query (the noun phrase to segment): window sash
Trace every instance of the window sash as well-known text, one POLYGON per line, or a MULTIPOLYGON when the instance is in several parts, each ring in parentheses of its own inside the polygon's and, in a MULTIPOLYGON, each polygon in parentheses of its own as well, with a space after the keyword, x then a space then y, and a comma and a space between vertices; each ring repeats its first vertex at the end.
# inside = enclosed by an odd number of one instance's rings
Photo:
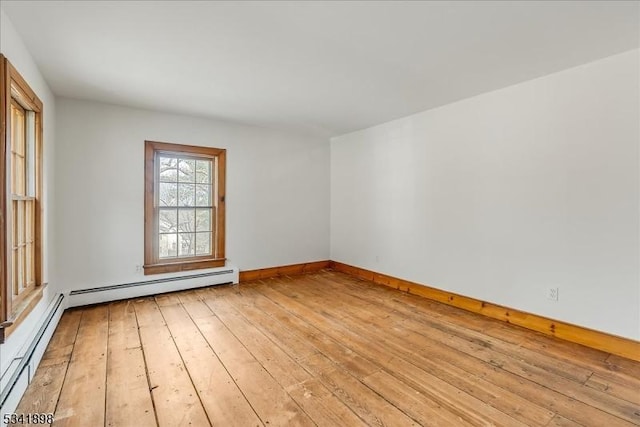
POLYGON ((224 265, 224 169, 226 150, 220 149, 145 141, 145 261, 144 268, 145 274, 149 274, 224 265), (181 167, 182 162, 191 163, 191 167, 183 171, 181 167), (194 192, 192 198, 180 192, 188 189, 194 192), (181 222, 182 214, 188 217, 188 226, 181 222), (207 212, 206 221, 201 222, 197 215, 202 215, 207 212), (167 161, 175 158, 175 162, 167 161))
POLYGON ((0 344, 26 316, 42 295, 41 287, 42 283, 42 207, 40 199, 42 184, 42 123, 43 107, 42 103, 23 78, 4 56, 0 55, 0 97, 3 101, 0 105, 0 113, 6 125, 0 132, 0 162, 2 169, 0 176, 0 234, 7 237, 0 242, 0 282, 3 286, 0 290, 0 323, 8 321, 4 327, 0 327, 0 344))

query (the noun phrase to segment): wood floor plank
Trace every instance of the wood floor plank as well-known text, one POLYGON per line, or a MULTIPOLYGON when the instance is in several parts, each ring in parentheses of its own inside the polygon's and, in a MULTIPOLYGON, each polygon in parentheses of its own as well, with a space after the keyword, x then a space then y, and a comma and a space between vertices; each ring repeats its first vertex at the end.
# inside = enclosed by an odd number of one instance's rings
MULTIPOLYGON (((283 349, 287 349, 286 340, 280 342, 279 337, 284 330, 290 333, 294 330, 300 334, 301 338, 306 339, 308 343, 316 346, 318 352, 309 352, 310 356, 301 362, 309 371, 318 370, 314 363, 308 364, 319 356, 334 363, 330 370, 339 367, 361 379, 379 371, 380 367, 360 357, 349 349, 344 347, 337 342, 318 331, 312 331, 312 326, 282 310, 268 300, 260 300, 258 294, 251 296, 245 291, 242 298, 236 298, 235 303, 239 303, 250 298, 258 305, 265 305, 267 309, 262 316, 246 305, 240 305, 242 313, 254 321, 254 325, 265 330, 271 330, 274 341, 281 343, 283 349), (363 365, 371 366, 365 371, 359 369, 353 369, 354 363, 357 363, 359 368, 363 365)), ((418 420, 422 415, 431 420, 429 425, 465 425, 465 422, 455 415, 447 412, 442 406, 422 396, 421 403, 422 407, 420 412, 416 412, 411 406, 404 411, 405 407, 412 400, 403 401, 395 405, 414 419, 418 420)), ((400 391, 406 395, 418 392, 405 384, 396 384, 393 392, 400 391)), ((373 390, 380 394, 389 397, 378 390, 373 390)), ((399 402, 394 396, 390 396, 395 402, 399 402)))
POLYGON ((134 422, 140 427, 153 426, 157 424, 147 377, 145 362, 139 335, 135 311, 133 305, 130 301, 113 303, 109 305, 109 336, 107 366, 106 422, 105 426, 126 426, 134 422))
POLYGON ((602 365, 610 355, 602 351, 552 337, 498 320, 485 317, 414 295, 370 282, 335 271, 326 270, 321 273, 339 283, 347 285, 356 284, 394 301, 408 304, 410 306, 418 308, 423 312, 428 312, 431 317, 437 317, 444 316, 447 320, 458 323, 466 328, 483 333, 490 337, 501 339, 542 353, 551 355, 561 360, 579 363, 586 367, 591 364, 602 365))
MULTIPOLYGON (((489 425, 492 421, 499 425, 524 425, 513 418, 489 406, 483 405, 483 402, 435 377, 425 373, 430 378, 432 386, 444 390, 438 395, 432 395, 431 397, 451 410, 455 409, 455 405, 451 405, 451 395, 458 395, 457 403, 459 407, 462 401, 467 401, 464 412, 470 422, 489 425)), ((351 323, 348 328, 335 321, 324 319, 318 314, 313 320, 314 325, 325 325, 325 331, 330 334, 342 331, 342 339, 348 339, 351 343, 352 348, 356 348, 364 355, 369 355, 370 360, 378 360, 381 365, 388 367, 389 355, 381 354, 372 355, 368 352, 375 351, 376 347, 369 348, 357 334, 352 334, 349 329, 357 326, 351 323)), ((278 287, 265 287, 260 290, 270 298, 286 306, 293 313, 304 318, 314 317, 314 313, 284 293, 280 293, 278 287)), ((305 299, 305 305, 316 304, 309 299, 305 299)), ((324 304, 318 303, 317 310, 321 310, 324 304)), ((330 308, 323 308, 328 312, 330 308)))
POLYGON ((105 413, 105 392, 108 332, 108 309, 106 305, 84 308, 71 358, 55 413, 54 426, 85 426, 90 425, 97 426, 104 425, 105 413))
MULTIPOLYGON (((498 366, 503 369, 563 393, 569 397, 583 401, 588 404, 633 423, 640 422, 640 417, 637 413, 637 406, 598 390, 586 390, 581 381, 571 381, 563 375, 559 375, 556 368, 547 363, 536 361, 532 363, 528 360, 509 355, 508 351, 502 352, 496 351, 476 334, 470 339, 460 337, 457 332, 450 329, 442 329, 441 325, 422 319, 417 321, 411 316, 402 321, 402 326, 418 334, 427 335, 431 338, 435 337, 440 343, 480 359, 498 366), (430 328, 425 333, 425 326, 430 328)), ((313 288, 297 287, 298 291, 316 292, 313 288)), ((572 369, 565 365, 563 369, 572 369)), ((357 310, 351 313, 358 315, 357 310)), ((529 359, 535 356, 528 355, 529 359)))
POLYGON ((303 368, 304 364, 299 364, 300 358, 296 360, 290 356, 229 304, 228 300, 222 294, 221 298, 205 298, 205 302, 216 315, 224 322, 227 327, 245 346, 272 376, 306 412, 313 414, 313 421, 320 425, 357 425, 362 423, 352 411, 337 399, 331 397, 331 392, 319 382, 315 381, 313 376, 303 368))
POLYGON ((213 299, 209 298, 204 301, 229 330, 245 347, 253 356, 285 390, 312 379, 312 376, 252 324, 233 308, 225 299, 219 298, 213 299))
POLYGON ((210 425, 209 421, 190 378, 185 369, 183 362, 157 305, 153 299, 147 298, 136 301, 134 305, 149 378, 154 405, 159 426, 175 427, 182 426, 206 426, 210 425))
MULTIPOLYGON (((431 371, 447 365, 447 361, 452 359, 470 373, 489 379, 511 391, 511 395, 517 394, 532 402, 540 401, 548 411, 560 411, 571 419, 580 420, 588 425, 591 422, 601 420, 618 425, 629 425, 619 418, 608 418, 601 410, 549 389, 542 385, 504 370, 499 366, 492 365, 490 361, 477 360, 474 354, 466 354, 454 348, 449 347, 440 342, 414 332, 396 328, 388 328, 389 335, 381 339, 387 351, 394 349, 397 355, 406 362, 418 360, 427 367, 432 360, 437 360, 439 364, 430 366, 431 371), (432 353, 430 357, 423 357, 424 352, 432 353)), ((369 335, 379 337, 379 333, 371 331, 386 328, 384 321, 377 322, 383 315, 374 315, 366 319, 371 326, 363 327, 349 318, 342 318, 347 326, 342 328, 343 333, 352 340, 358 340, 369 335)), ((282 291, 299 301, 305 300, 305 305, 311 306, 326 313, 335 312, 339 318, 342 314, 342 310, 327 307, 326 303, 314 301, 313 294, 306 291, 304 286, 282 291)), ((504 399, 496 397, 505 391, 493 390, 495 397, 484 402, 488 404, 503 405, 515 404, 513 408, 504 410, 514 416, 526 416, 527 412, 534 410, 520 399, 504 399)), ((270 286, 262 292, 272 294, 288 287, 282 281, 280 286, 270 286)), ((351 309, 352 316, 357 317, 357 309, 351 309)), ((341 301, 333 303, 333 307, 340 307, 341 301)), ((455 382, 450 376, 448 381, 455 382)), ((365 344, 363 352, 368 350, 365 344)), ((540 419, 541 414, 533 419, 540 419)), ((320 323, 320 319, 313 322, 320 323)))
POLYGON ((332 393, 318 380, 318 379, 314 378, 290 388, 288 392, 312 419, 319 426, 324 426, 328 427, 339 426, 365 426, 364 421, 357 417, 353 411, 352 411, 332 393))
POLYGON ((189 316, 181 304, 164 304, 159 308, 172 334, 193 383, 210 420, 213 425, 228 425, 233 423, 244 426, 262 426, 262 423, 245 397, 189 316))
POLYGON ((71 310, 64 314, 18 410, 27 413, 55 412, 55 425, 196 426, 219 425, 263 426, 280 425, 395 425, 458 426, 477 425, 574 427, 579 425, 617 427, 640 425, 640 363, 560 340, 333 271, 325 270, 306 275, 263 279, 239 285, 211 287, 71 310))
POLYGON ((55 364, 70 360, 76 340, 81 318, 84 310, 78 309, 74 309, 65 311, 60 321, 42 358, 41 365, 46 366, 49 364, 55 364))
POLYGON ((640 409, 640 388, 632 387, 616 381, 617 380, 604 378, 598 374, 594 374, 585 382, 585 386, 593 388, 607 393, 617 398, 625 400, 635 405, 640 409))
POLYGON ((435 400, 426 396, 418 390, 398 381, 396 377, 383 370, 381 370, 365 378, 364 383, 387 399, 397 407, 417 421, 422 425, 437 426, 462 426, 475 424, 454 413, 435 400))
POLYGON ((344 275, 338 272, 324 271, 321 277, 334 277, 342 286, 359 288, 364 285, 369 291, 373 292, 381 299, 399 303, 418 312, 428 312, 432 318, 459 325, 466 329, 476 331, 490 338, 502 340, 533 351, 538 354, 553 358, 560 362, 568 363, 573 368, 566 371, 591 371, 605 378, 626 384, 630 387, 640 389, 640 377, 631 366, 640 366, 640 362, 632 361, 597 350, 532 331, 452 307, 382 286, 378 286, 360 279, 344 275), (616 357, 624 361, 626 368, 621 368, 615 364, 616 357))
MULTIPOLYGON (((54 413, 69 364, 82 314, 82 310, 72 310, 64 313, 41 360, 38 370, 15 412, 19 414, 47 414, 54 413)), ((29 426, 40 426, 44 423, 37 424, 23 424, 29 426)))
MULTIPOLYGON (((405 317, 410 317, 430 329, 436 329, 444 334, 450 335, 487 348, 511 358, 515 358, 554 374, 574 381, 581 384, 585 382, 593 373, 592 369, 583 368, 572 363, 558 360, 511 343, 489 337, 483 334, 449 321, 449 319, 443 316, 433 320, 425 316, 415 316, 416 312, 409 309, 407 304, 400 304, 387 298, 372 296, 370 292, 363 293, 361 287, 339 286, 342 293, 351 297, 348 301, 368 301, 375 307, 389 309, 405 317)), ((323 286, 338 290, 338 284, 319 275, 308 279, 323 286)))
MULTIPOLYGON (((616 387, 594 387, 603 392, 619 397, 616 392, 625 394, 625 390, 640 390, 640 379, 629 374, 640 363, 620 358, 626 366, 622 368, 600 356, 594 361, 586 362, 582 357, 578 357, 586 347, 544 336, 540 337, 547 343, 542 347, 520 348, 524 339, 519 339, 520 345, 515 345, 513 340, 492 337, 468 328, 470 322, 458 323, 461 310, 441 304, 430 302, 436 306, 441 306, 443 313, 433 318, 421 316, 417 319, 427 328, 435 328, 447 335, 460 337, 474 344, 478 344, 501 353, 509 358, 515 358, 520 362, 531 365, 558 376, 566 378, 582 384, 595 373, 596 377, 616 385, 616 387), (571 348, 571 353, 546 352, 546 348, 558 346, 571 348), (456 316, 444 314, 448 311, 453 311, 456 316), (568 354, 575 356, 568 359, 568 354), (563 357, 557 357, 559 353, 563 357)), ((376 286, 367 289, 368 292, 362 292, 361 283, 346 279, 347 295, 367 301, 374 301, 384 307, 400 314, 404 317, 410 317, 416 313, 420 314, 420 304, 411 304, 424 299, 410 295, 401 302, 394 298, 384 298, 380 296, 389 293, 389 288, 376 286)), ((540 335, 517 327, 510 327, 511 334, 521 337, 540 335)), ((334 288, 338 284, 326 281, 327 274, 313 276, 316 281, 334 288)), ((486 323, 495 321, 465 312, 467 316, 476 317, 486 323)), ((501 328, 505 328, 504 322, 498 322, 501 328)), ((607 401, 603 401, 603 406, 608 406, 607 401)), ((341 290, 344 283, 339 284, 341 290)))
POLYGON ((193 319, 200 331, 240 388, 264 424, 305 426, 315 424, 308 416, 242 344, 216 316, 211 316, 193 319))
MULTIPOLYGON (((352 351, 317 330, 313 332, 313 327, 302 320, 292 316, 267 299, 261 299, 259 294, 252 294, 245 290, 242 294, 242 298, 228 299, 233 304, 238 304, 240 311, 258 327, 274 338, 286 351, 291 349, 287 344, 289 338, 280 339, 284 330, 288 333, 296 332, 311 345, 316 345, 317 352, 308 352, 307 360, 302 360, 305 366, 319 356, 331 361, 337 366, 341 366, 347 371, 361 378, 369 377, 373 373, 378 372, 381 368, 364 359, 360 358, 352 351), (360 365, 365 364, 372 366, 364 373, 358 369, 351 369, 355 356, 360 365), (255 307, 241 303, 248 300, 253 301, 255 305, 265 307, 265 311, 261 311, 255 307)), ((422 407, 418 413, 413 407, 409 407, 407 413, 417 421, 423 417, 430 420, 429 425, 465 425, 465 421, 448 412, 440 405, 422 396, 420 403, 422 407)), ((387 393, 378 393, 390 397, 397 403, 395 392, 401 392, 397 395, 410 395, 418 392, 403 384, 396 384, 394 390, 387 393)), ((396 406, 404 410, 403 405, 411 403, 412 399, 408 399, 396 406)))

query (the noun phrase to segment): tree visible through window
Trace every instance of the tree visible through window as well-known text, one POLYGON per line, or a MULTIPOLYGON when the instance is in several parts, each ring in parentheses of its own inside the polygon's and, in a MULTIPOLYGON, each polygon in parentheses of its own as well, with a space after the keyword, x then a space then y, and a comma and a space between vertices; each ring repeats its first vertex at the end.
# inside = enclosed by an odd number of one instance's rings
POLYGON ((181 157, 159 154, 158 158, 159 170, 159 189, 158 193, 159 215, 159 258, 189 257, 212 254, 213 231, 212 226, 215 207, 211 204, 215 196, 213 189, 211 170, 215 168, 214 160, 181 157))
POLYGON ((145 274, 209 267, 224 265, 224 192, 225 150, 205 147, 197 147, 147 141, 146 146, 145 244, 145 274))

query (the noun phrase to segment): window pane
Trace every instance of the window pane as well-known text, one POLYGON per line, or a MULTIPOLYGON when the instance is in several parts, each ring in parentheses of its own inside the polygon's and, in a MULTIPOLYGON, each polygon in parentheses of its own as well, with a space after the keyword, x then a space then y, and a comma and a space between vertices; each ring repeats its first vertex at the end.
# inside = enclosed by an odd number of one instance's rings
POLYGON ((195 184, 182 184, 181 182, 178 186, 178 194, 179 198, 178 202, 178 206, 195 206, 195 184))
POLYGON ((195 209, 180 209, 178 215, 178 232, 186 232, 190 233, 195 231, 195 209))
POLYGON ((15 156, 15 165, 14 163, 15 171, 15 182, 14 184, 15 194, 23 196, 26 195, 25 187, 26 187, 25 179, 26 175, 25 168, 25 161, 23 157, 19 156, 15 156))
POLYGON ((211 185, 205 185, 198 184, 196 187, 196 206, 211 206, 210 197, 211 189, 211 185))
POLYGON ((161 234, 159 240, 159 258, 177 257, 177 234, 161 234))
POLYGON ((195 233, 178 233, 179 243, 179 256, 193 256, 195 253, 195 233))
POLYGON ((159 233, 176 232, 177 230, 177 209, 160 209, 159 218, 159 233))
POLYGON ((33 245, 28 243, 25 247, 25 286, 29 286, 33 281, 33 255, 32 257, 33 249, 33 245))
POLYGON ((211 224, 211 209, 196 209, 196 231, 212 231, 211 224))
POLYGON ((184 182, 195 183, 195 160, 187 159, 180 159, 178 165, 179 175, 178 173, 178 178, 180 182, 184 182))
POLYGON ((196 233, 196 255, 211 255, 211 235, 210 231, 205 233, 196 233))
POLYGON ((21 292, 24 287, 24 246, 20 246, 17 251, 16 270, 17 268, 17 295, 21 292))
POLYGON ((17 248, 12 250, 12 256, 11 268, 12 272, 12 294, 16 296, 19 292, 19 288, 18 285, 19 281, 18 274, 18 258, 19 252, 17 248))
POLYGON ((177 159, 175 158, 160 157, 160 169, 159 173, 160 177, 160 181, 169 182, 177 182, 177 159))
POLYGON ((25 234, 26 229, 25 225, 25 201, 19 201, 17 207, 18 205, 17 218, 17 233, 14 244, 19 245, 23 245, 25 242, 26 232, 25 234))
POLYGON ((30 200, 25 202, 26 212, 26 219, 25 242, 34 242, 34 230, 35 226, 34 213, 34 200, 30 200))
POLYGON ((211 161, 205 160, 197 160, 196 163, 196 183, 211 183, 211 161))
POLYGON ((29 196, 35 197, 35 189, 36 167, 35 157, 36 135, 36 127, 35 112, 31 111, 26 111, 26 135, 25 142, 26 146, 25 150, 26 180, 26 189, 25 194, 29 196))
POLYGON ((12 116, 11 129, 11 150, 16 153, 20 155, 24 155, 24 151, 25 149, 24 145, 25 123, 25 116, 22 110, 15 106, 12 102, 11 107, 12 116))
POLYGON ((177 184, 169 183, 159 183, 159 206, 177 206, 177 184))
POLYGON ((19 209, 20 201, 13 201, 12 206, 13 209, 12 214, 12 239, 11 244, 13 248, 17 247, 19 243, 19 215, 20 217, 19 209))

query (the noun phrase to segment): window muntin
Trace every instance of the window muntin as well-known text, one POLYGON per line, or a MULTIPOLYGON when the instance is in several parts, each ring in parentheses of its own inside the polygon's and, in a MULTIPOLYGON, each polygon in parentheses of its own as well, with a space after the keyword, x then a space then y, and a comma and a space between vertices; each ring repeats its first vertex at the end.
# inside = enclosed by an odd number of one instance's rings
POLYGON ((29 289, 35 285, 35 215, 34 215, 36 199, 33 185, 36 175, 35 165, 32 159, 35 145, 35 113, 22 107, 17 101, 12 99, 11 106, 10 145, 11 161, 10 174, 12 230, 10 234, 11 264, 11 291, 12 302, 16 303, 29 289))
POLYGON ((156 156, 156 179, 157 183, 156 200, 158 208, 158 258, 162 260, 189 257, 213 255, 215 249, 214 212, 216 208, 215 203, 216 198, 212 178, 212 171, 215 171, 215 159, 199 157, 178 156, 174 154, 158 152, 156 156))
POLYGON ((4 125, 0 129, 0 193, 0 343, 23 321, 42 296, 42 223, 43 207, 41 198, 42 182, 42 138, 43 104, 24 79, 5 57, 0 54, 0 114, 4 125))
POLYGON ((226 151, 222 149, 145 141, 145 259, 144 270, 145 274, 151 274, 220 266, 224 266, 225 220, 224 212, 225 202, 224 198, 226 151))

